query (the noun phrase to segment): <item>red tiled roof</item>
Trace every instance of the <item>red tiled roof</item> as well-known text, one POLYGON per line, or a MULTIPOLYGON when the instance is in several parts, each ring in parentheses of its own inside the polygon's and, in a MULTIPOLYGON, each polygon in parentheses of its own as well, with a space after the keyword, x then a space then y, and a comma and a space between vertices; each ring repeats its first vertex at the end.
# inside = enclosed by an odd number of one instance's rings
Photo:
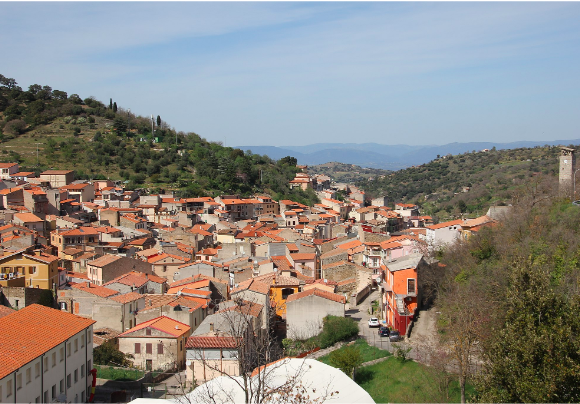
POLYGON ((103 256, 87 263, 87 265, 95 266, 99 267, 103 267, 112 263, 122 258, 122 257, 115 255, 109 254, 107 254, 103 256))
POLYGON ((101 297, 108 297, 119 294, 118 291, 88 283, 85 282, 72 285, 73 288, 81 290, 95 295, 101 297))
POLYGON ((316 288, 312 288, 305 291, 290 295, 287 299, 287 303, 304 298, 308 296, 314 295, 320 297, 340 303, 346 303, 346 298, 341 295, 329 292, 316 288))
POLYGON ((198 336, 193 336, 188 338, 186 345, 186 348, 235 348, 240 345, 241 339, 237 339, 233 337, 213 336, 206 336, 202 337, 198 336))
POLYGON ((123 304, 127 303, 132 302, 139 299, 144 297, 144 295, 142 295, 137 292, 132 292, 124 294, 110 297, 110 299, 123 304))
POLYGON ((94 324, 94 320, 81 317, 37 304, 32 304, 4 317, 0 321, 0 380, 51 349, 64 342, 71 337, 94 324))
POLYGON ((270 288, 269 284, 263 282, 252 278, 245 281, 239 283, 238 287, 231 292, 233 294, 244 290, 248 290, 267 295, 269 294, 270 288))
POLYGON ((171 335, 177 338, 188 332, 191 328, 185 324, 165 316, 161 316, 151 320, 147 321, 136 326, 130 329, 119 335, 119 337, 128 337, 132 333, 136 331, 150 327, 171 335))
POLYGON ((429 226, 426 228, 434 230, 452 226, 459 225, 463 224, 463 220, 459 219, 455 220, 441 223, 435 225, 429 226))

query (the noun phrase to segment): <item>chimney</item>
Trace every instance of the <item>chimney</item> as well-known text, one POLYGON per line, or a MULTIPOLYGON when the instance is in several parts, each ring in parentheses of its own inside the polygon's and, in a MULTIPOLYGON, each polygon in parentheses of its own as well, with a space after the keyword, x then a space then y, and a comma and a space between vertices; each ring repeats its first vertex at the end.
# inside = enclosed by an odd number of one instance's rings
POLYGON ((87 281, 86 283, 86 287, 89 288, 90 288, 90 281, 87 281))
POLYGON ((214 330, 214 323, 210 323, 210 331, 213 332, 214 330))

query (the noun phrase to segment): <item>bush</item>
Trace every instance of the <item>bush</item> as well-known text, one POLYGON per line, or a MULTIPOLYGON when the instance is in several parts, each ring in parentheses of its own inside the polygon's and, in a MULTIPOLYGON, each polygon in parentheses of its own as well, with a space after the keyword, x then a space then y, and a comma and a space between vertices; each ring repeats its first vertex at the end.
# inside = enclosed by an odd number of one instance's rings
POLYGON ((357 324, 353 319, 345 317, 328 316, 324 318, 323 332, 316 337, 321 348, 326 348, 331 346, 340 341, 346 340, 355 336, 358 335, 359 329, 357 324))
POLYGON ((14 135, 18 135, 24 133, 27 125, 24 121, 19 119, 15 119, 8 122, 5 126, 3 130, 4 133, 7 134, 14 135))

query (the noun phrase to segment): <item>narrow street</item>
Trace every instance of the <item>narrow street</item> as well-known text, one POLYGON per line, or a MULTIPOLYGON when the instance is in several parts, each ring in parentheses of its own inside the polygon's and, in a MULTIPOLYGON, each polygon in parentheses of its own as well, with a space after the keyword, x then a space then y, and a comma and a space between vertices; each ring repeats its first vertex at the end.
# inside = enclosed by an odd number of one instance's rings
MULTIPOLYGON (((436 347, 435 331, 436 319, 436 314, 435 309, 430 309, 425 311, 420 311, 413 327, 409 338, 404 338, 406 339, 399 344, 411 347, 408 357, 420 363, 428 364, 430 359, 430 354, 436 347)), ((395 352, 394 344, 389 341, 388 337, 379 337, 377 328, 369 328, 368 323, 369 317, 379 317, 377 313, 371 314, 372 301, 380 299, 380 294, 376 289, 358 305, 351 308, 346 314, 358 322, 360 336, 366 339, 368 344, 393 353, 395 352)))

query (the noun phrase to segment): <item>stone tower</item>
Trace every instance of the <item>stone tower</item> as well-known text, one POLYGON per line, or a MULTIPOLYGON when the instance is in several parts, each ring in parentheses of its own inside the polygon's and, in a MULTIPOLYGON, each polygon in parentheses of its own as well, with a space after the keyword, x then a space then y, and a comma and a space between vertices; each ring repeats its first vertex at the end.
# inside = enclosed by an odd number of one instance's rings
POLYGON ((559 180, 559 190, 561 195, 571 197, 574 201, 575 197, 573 194, 574 182, 575 160, 574 149, 565 147, 561 147, 560 159, 559 180))

